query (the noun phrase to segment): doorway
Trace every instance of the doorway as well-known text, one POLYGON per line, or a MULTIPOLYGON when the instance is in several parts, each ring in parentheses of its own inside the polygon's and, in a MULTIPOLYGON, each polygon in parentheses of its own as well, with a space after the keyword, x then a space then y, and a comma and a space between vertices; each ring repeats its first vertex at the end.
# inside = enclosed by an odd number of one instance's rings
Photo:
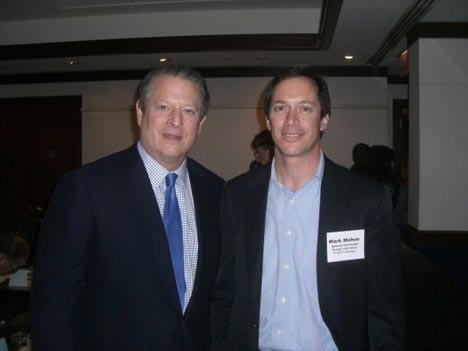
POLYGON ((81 165, 81 110, 82 100, 81 96, 67 96, 65 97, 8 98, 0 98, 0 231, 16 230, 32 209, 39 207, 45 209, 51 192, 59 179, 64 173, 81 165))
POLYGON ((409 118, 408 99, 395 99, 393 102, 393 141, 395 174, 400 178, 399 180, 406 186, 408 186, 408 170, 409 148, 409 123, 408 116, 409 118))

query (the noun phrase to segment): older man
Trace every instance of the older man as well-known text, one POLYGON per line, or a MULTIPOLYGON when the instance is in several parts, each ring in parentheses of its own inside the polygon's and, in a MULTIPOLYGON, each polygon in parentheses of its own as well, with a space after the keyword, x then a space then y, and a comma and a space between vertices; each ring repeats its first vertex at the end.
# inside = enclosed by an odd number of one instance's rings
POLYGON ((128 149, 85 166, 64 177, 55 190, 45 217, 36 260, 31 302, 32 334, 34 350, 113 350, 167 350, 209 350, 211 346, 209 326, 209 310, 220 249, 219 209, 223 180, 186 156, 201 131, 207 115, 209 96, 205 81, 198 72, 184 66, 172 66, 150 72, 141 82, 136 110, 140 134, 139 142, 128 149))
POLYGON ((330 117, 330 99, 326 82, 307 67, 290 67, 279 73, 267 86, 264 105, 267 126, 271 131, 275 146, 275 157, 269 166, 256 169, 229 182, 226 186, 222 209, 223 249, 213 307, 214 349, 218 351, 251 351, 374 350, 402 350, 404 343, 404 322, 398 238, 393 232, 390 203, 383 186, 373 183, 335 164, 323 155, 320 144, 321 135, 327 129, 330 117))

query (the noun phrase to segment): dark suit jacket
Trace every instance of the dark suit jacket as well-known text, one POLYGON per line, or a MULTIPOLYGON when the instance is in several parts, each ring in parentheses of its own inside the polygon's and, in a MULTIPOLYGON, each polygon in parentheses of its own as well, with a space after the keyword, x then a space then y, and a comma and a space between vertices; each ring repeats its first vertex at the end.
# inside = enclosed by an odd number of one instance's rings
POLYGON ((195 208, 199 245, 197 269, 193 293, 185 314, 181 313, 164 227, 150 181, 135 145, 130 148, 83 167, 65 176, 56 188, 49 204, 40 238, 34 274, 31 301, 31 325, 34 350, 92 350, 103 351, 206 350, 210 348, 209 311, 221 246, 219 223, 219 209, 224 181, 191 159, 187 160, 195 208))
MULTIPOLYGON (((383 187, 325 159, 324 175, 322 180, 317 255, 317 274, 319 303, 323 318, 339 350, 401 350, 404 344, 404 322, 400 256, 397 236, 393 231, 389 198, 383 187), (365 229, 365 259, 328 263, 326 232, 365 229)), ((221 218, 223 235, 223 249, 212 311, 214 350, 258 351, 259 325, 265 219, 271 164, 240 176, 226 185, 223 201, 221 218)))

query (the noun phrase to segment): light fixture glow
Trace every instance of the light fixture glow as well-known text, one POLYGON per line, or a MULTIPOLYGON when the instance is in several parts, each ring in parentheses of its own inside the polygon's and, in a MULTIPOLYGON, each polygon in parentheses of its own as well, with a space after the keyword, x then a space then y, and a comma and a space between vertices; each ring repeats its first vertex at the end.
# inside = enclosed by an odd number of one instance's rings
POLYGON ((68 63, 70 64, 68 65, 77 65, 78 63, 78 61, 72 60, 71 59, 68 63))
POLYGON ((260 56, 256 56, 254 59, 257 61, 261 62, 269 59, 268 58, 267 56, 259 55, 260 56))
POLYGON ((352 55, 346 55, 343 57, 347 60, 353 60, 354 58, 354 56, 352 55))
POLYGON ((162 62, 166 62, 167 60, 167 58, 160 58, 159 61, 162 62))

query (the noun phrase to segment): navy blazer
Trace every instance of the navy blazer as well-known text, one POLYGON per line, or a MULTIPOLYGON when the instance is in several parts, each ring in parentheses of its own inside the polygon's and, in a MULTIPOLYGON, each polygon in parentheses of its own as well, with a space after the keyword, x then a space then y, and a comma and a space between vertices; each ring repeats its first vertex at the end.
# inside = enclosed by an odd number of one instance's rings
POLYGON ((219 209, 224 181, 191 159, 186 160, 191 184, 196 215, 199 247, 196 275, 191 299, 184 314, 181 313, 168 245, 160 212, 146 170, 135 145, 128 149, 82 167, 65 176, 57 186, 51 199, 40 236, 35 266, 31 296, 31 326, 34 351, 57 350, 140 351, 209 350, 211 346, 209 323, 210 305, 221 245, 219 222, 219 209))
MULTIPOLYGON (((390 201, 384 187, 331 162, 326 158, 322 181, 317 249, 317 278, 319 303, 322 316, 339 350, 402 350, 405 343, 405 323, 403 304, 399 242, 392 225, 390 201), (326 232, 365 229, 365 259, 327 263, 326 232)), ((242 175, 228 182, 224 192, 221 215, 223 238, 223 246, 218 278, 213 301, 212 318, 214 344, 213 351, 257 351, 258 347, 264 235, 267 200, 271 169, 271 164, 242 175)))

